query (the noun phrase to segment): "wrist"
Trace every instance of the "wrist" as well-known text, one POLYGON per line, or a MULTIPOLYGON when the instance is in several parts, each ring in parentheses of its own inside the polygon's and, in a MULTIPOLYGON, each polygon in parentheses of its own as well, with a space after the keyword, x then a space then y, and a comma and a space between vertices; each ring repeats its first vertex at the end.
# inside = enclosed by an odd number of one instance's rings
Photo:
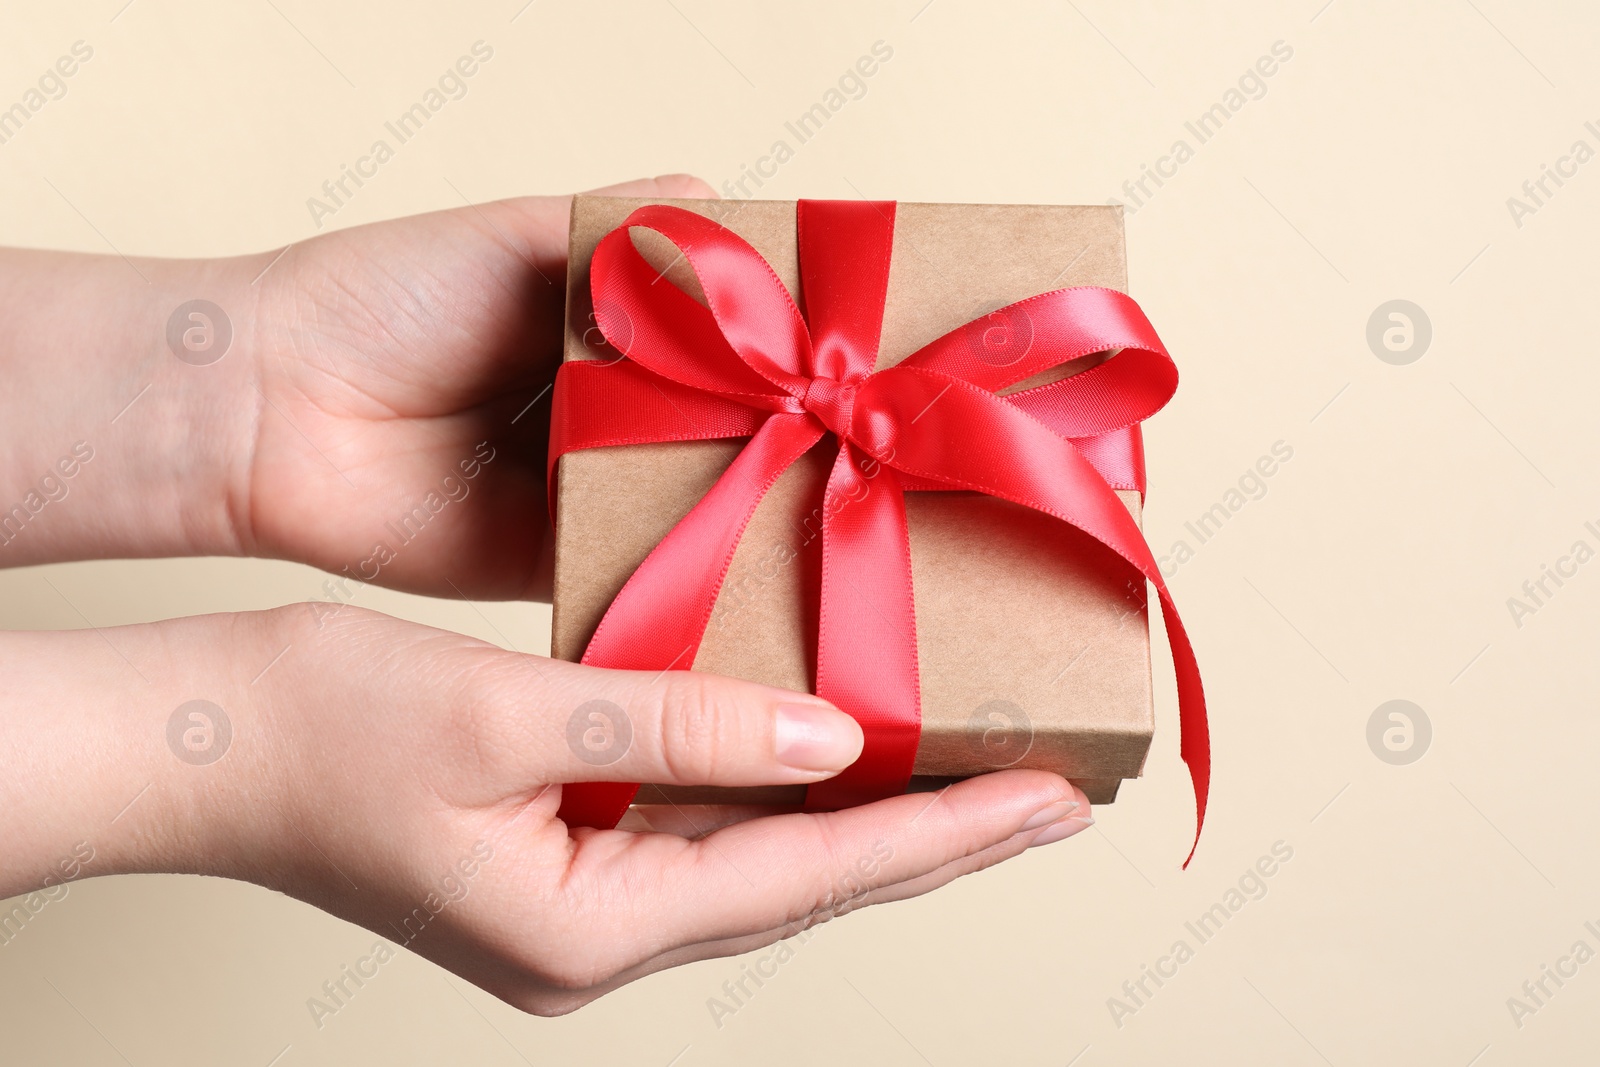
POLYGON ((248 326, 255 316, 255 298, 244 260, 156 260, 8 250, 0 253, 0 296, 8 323, 0 341, 0 368, 8 382, 0 403, 0 424, 7 427, 5 458, 0 461, 0 566, 91 558, 237 554, 247 550, 249 454, 261 403, 248 326), (179 309, 202 298, 222 309, 220 315, 199 308, 179 309))
POLYGON ((9 771, 0 778, 0 807, 10 815, 8 837, 0 854, 0 897, 26 892, 70 876, 160 872, 234 874, 271 831, 249 813, 252 802, 276 792, 264 769, 277 765, 275 738, 245 697, 278 627, 271 613, 208 616, 95 631, 16 632, 0 635, 0 677, 5 695, 0 727, 9 771))

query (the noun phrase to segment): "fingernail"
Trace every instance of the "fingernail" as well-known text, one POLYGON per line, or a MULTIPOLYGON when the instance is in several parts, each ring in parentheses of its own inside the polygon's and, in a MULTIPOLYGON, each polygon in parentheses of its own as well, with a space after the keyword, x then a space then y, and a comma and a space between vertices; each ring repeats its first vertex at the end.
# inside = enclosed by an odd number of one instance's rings
POLYGON ((863 741, 860 728, 850 716, 840 711, 818 704, 782 704, 777 707, 775 724, 776 758, 781 764, 794 769, 806 771, 839 771, 850 765, 860 753, 863 741))
POLYGON ((1029 847, 1035 847, 1060 841, 1079 833, 1093 825, 1094 819, 1089 816, 1074 816, 1065 818, 1041 831, 1029 847))
POLYGON ((1034 830, 1047 826, 1063 818, 1080 807, 1079 803, 1075 800, 1064 800, 1052 803, 1042 808, 1025 822, 1020 828, 1019 832, 1034 830))

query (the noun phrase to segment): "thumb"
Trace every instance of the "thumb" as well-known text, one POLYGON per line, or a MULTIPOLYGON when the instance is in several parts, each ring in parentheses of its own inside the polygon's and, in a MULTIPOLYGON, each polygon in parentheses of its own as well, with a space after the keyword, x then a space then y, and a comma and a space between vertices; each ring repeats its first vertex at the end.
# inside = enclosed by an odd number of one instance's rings
POLYGON ((733 786, 808 783, 831 777, 855 761, 862 749, 863 734, 855 719, 815 696, 700 672, 635 672, 563 664, 554 690, 568 696, 568 703, 549 707, 543 761, 543 779, 552 782, 604 781, 733 786))

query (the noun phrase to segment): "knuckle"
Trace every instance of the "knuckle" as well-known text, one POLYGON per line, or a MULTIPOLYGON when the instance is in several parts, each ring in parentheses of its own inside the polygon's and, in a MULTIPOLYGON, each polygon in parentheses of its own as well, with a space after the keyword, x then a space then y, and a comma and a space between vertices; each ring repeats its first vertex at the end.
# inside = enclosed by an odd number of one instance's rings
POLYGON ((864 846, 841 835, 834 819, 826 814, 816 816, 812 824, 814 854, 818 856, 821 878, 814 888, 808 912, 794 919, 809 926, 842 916, 873 903, 875 889, 891 880, 887 870, 896 853, 891 844, 880 838, 864 846))
POLYGON ((800 932, 804 932, 826 923, 847 913, 851 909, 847 907, 841 907, 836 899, 830 897, 800 919, 797 924, 800 932))
POLYGON ((820 861, 817 869, 823 878, 813 886, 807 912, 795 918, 811 926, 841 913, 840 908, 847 908, 851 889, 838 873, 844 868, 848 851, 838 833, 834 820, 823 814, 812 821, 815 852, 820 861))
POLYGON ((662 764, 677 781, 704 782, 729 763, 743 741, 737 709, 719 693, 719 687, 702 675, 684 673, 670 676, 661 692, 661 710, 658 740, 662 764))
POLYGON ((508 687, 506 673, 508 662, 499 655, 468 648, 434 663, 434 680, 445 707, 441 722, 443 737, 437 739, 443 751, 454 756, 447 765, 463 769, 469 781, 499 782, 522 767, 522 754, 528 747, 526 740, 518 734, 527 728, 517 723, 506 694, 517 690, 508 687))
POLYGON ((343 604, 333 607, 318 601, 281 605, 264 613, 266 623, 288 643, 312 646, 340 643, 361 638, 373 629, 393 621, 378 612, 351 604, 343 604))

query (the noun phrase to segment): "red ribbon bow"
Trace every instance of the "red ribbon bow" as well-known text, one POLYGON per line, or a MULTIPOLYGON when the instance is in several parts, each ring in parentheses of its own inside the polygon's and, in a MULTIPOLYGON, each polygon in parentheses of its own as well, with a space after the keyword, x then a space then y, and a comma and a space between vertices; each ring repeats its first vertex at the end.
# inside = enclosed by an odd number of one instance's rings
MULTIPOLYGON (((808 788, 807 808, 824 811, 903 793, 910 777, 920 731, 920 698, 904 490, 972 490, 1027 506, 1081 529, 1121 556, 1157 588, 1175 661, 1184 757, 1197 795, 1196 843, 1205 814, 1210 761, 1202 685, 1193 652, 1154 557, 1114 488, 1144 488, 1138 423, 1163 406, 1176 389, 1177 370, 1140 308, 1125 294, 1095 286, 1056 290, 1020 301, 951 331, 890 368, 875 371, 893 242, 894 202, 799 201, 797 214, 804 317, 761 254, 731 231, 699 214, 665 205, 641 207, 599 243, 590 268, 596 323, 627 360, 566 362, 558 373, 550 456, 552 495, 556 460, 567 451, 607 445, 749 436, 749 442, 702 500, 654 549, 616 597, 584 653, 584 664, 657 672, 692 664, 742 532, 764 495, 785 470, 829 433, 839 442, 824 501, 850 503, 824 507, 816 693, 859 719, 866 738, 862 757, 839 776, 808 788), (707 305, 664 283, 631 242, 630 227, 652 228, 677 246, 700 281, 707 305), (1093 369, 1002 398, 997 391, 1078 357, 1113 350, 1118 354, 1093 369)), ((637 793, 634 783, 566 784, 559 815, 571 825, 614 826, 637 793)))

